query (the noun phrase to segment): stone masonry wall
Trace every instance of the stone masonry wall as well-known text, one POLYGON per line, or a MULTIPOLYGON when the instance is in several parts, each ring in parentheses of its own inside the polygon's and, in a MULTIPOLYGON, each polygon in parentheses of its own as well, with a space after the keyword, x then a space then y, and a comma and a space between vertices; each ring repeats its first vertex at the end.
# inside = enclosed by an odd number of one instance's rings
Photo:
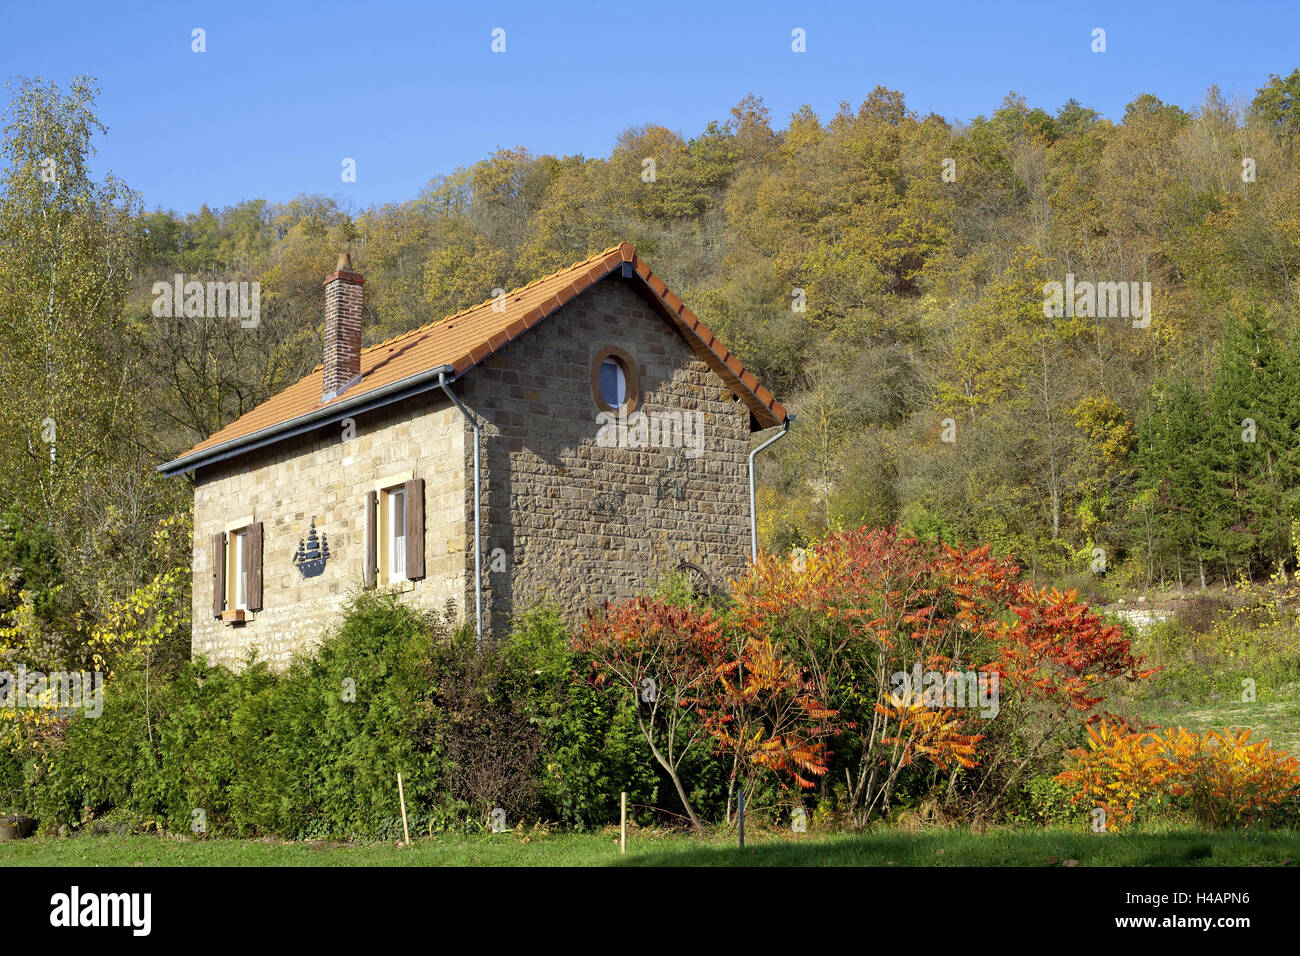
POLYGON ((277 668, 285 666, 293 653, 314 648, 326 627, 334 624, 349 595, 360 590, 364 560, 364 496, 377 480, 405 472, 425 480, 425 579, 401 585, 407 601, 440 610, 449 599, 463 615, 468 547, 465 508, 469 471, 464 467, 467 425, 459 412, 439 393, 431 393, 356 418, 355 438, 343 442, 343 426, 337 425, 199 470, 195 480, 194 590, 192 655, 237 667, 251 648, 277 668), (212 616, 212 538, 229 523, 249 515, 263 523, 263 607, 242 624, 226 624, 212 616), (304 579, 290 560, 314 515, 317 531, 326 534, 331 555, 321 575, 304 579))
MULTIPOLYGON (((502 634, 509 617, 548 597, 576 617, 592 602, 629 597, 685 560, 703 567, 716 586, 723 586, 745 568, 749 552, 747 457, 750 446, 749 411, 680 336, 627 282, 617 275, 606 278, 465 376, 465 402, 482 420, 485 485, 484 536, 485 609, 493 632, 502 634), (639 373, 640 412, 699 412, 703 426, 702 456, 694 458, 675 447, 600 447, 591 369, 596 353, 610 345, 632 355, 639 373)), ((466 608, 473 608, 472 572, 467 578, 466 608)), ((472 534, 472 489, 467 501, 467 520, 472 534)))

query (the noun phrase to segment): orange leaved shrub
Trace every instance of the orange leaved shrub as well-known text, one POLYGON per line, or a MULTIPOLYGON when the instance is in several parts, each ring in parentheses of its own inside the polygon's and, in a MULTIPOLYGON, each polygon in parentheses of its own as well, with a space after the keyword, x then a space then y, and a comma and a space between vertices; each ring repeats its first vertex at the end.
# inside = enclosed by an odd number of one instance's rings
POLYGON ((1089 803, 1105 811, 1107 827, 1119 829, 1131 824, 1146 808, 1163 805, 1187 810, 1203 825, 1220 828, 1274 821, 1280 815, 1295 812, 1300 796, 1300 760, 1268 746, 1268 741, 1250 743, 1251 730, 1194 733, 1184 728, 1167 728, 1160 732, 1131 731, 1125 724, 1104 724, 1088 727, 1088 747, 1070 750, 1067 768, 1055 778, 1072 791, 1075 804, 1089 803))
POLYGON ((840 729, 831 744, 832 766, 824 778, 845 785, 840 810, 856 824, 886 812, 901 786, 941 788, 948 803, 976 816, 996 815, 1026 779, 1054 767, 1081 723, 1098 721, 1111 685, 1141 680, 1152 673, 1119 628, 1105 624, 1075 593, 1036 589, 1013 560, 994 556, 989 547, 965 550, 918 539, 891 528, 832 533, 803 554, 787 558, 764 554, 732 587, 738 628, 773 642, 783 656, 799 663, 807 673, 814 697, 839 713, 840 729), (952 693, 961 683, 990 692, 973 707, 969 694, 952 693))
POLYGON ((670 777, 689 819, 698 830, 704 828, 681 772, 688 753, 707 738, 731 763, 727 797, 728 821, 741 793, 752 804, 752 796, 767 774, 811 790, 814 779, 827 773, 827 738, 834 732, 836 712, 817 701, 800 665, 780 655, 776 646, 761 635, 734 630, 724 634, 723 622, 711 612, 674 606, 642 596, 592 610, 571 646, 589 657, 593 684, 615 687, 638 703, 634 718, 654 760, 670 777))

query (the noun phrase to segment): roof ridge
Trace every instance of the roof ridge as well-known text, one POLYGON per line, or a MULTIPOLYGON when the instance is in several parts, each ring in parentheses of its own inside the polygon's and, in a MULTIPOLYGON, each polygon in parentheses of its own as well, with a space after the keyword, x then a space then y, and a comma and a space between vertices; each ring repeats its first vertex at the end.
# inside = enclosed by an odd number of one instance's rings
MULTIPOLYGON (((409 337, 426 331, 491 304, 498 298, 494 296, 480 302, 385 340, 362 349, 361 354, 398 342, 409 337)), ((549 274, 541 276, 525 284, 505 292, 505 297, 509 298, 533 286, 557 277, 562 273, 579 269, 620 250, 623 244, 622 242, 600 252, 591 254, 585 259, 556 270, 549 274)))

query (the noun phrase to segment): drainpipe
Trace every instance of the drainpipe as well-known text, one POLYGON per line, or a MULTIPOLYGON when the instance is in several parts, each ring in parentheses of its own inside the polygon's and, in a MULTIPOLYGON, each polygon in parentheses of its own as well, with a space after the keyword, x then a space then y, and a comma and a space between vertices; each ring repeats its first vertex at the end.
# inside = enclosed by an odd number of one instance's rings
POLYGON ((444 366, 436 370, 440 387, 450 400, 459 410, 472 427, 474 436, 473 466, 474 470, 474 545, 476 628, 476 640, 481 649, 482 637, 481 521, 480 516, 481 497, 480 486, 480 428, 476 418, 472 416, 451 390, 446 379, 448 373, 454 374, 454 367, 444 366))
POLYGON ((756 563, 758 550, 757 539, 756 507, 754 469, 754 460, 756 455, 767 447, 783 437, 788 433, 793 415, 787 415, 783 430, 750 452, 748 469, 749 479, 749 489, 751 520, 751 560, 756 563))

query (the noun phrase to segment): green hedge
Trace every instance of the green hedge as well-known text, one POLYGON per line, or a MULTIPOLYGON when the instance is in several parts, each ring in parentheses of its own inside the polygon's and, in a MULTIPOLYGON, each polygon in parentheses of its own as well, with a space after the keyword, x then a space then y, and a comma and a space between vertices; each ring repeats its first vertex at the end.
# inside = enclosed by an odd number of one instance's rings
MULTIPOLYGON (((619 790, 627 790, 633 807, 652 808, 674 799, 647 762, 629 710, 572 678, 587 665, 567 649, 567 631, 555 611, 540 609, 527 614, 511 638, 477 650, 472 632, 443 615, 421 615, 385 592, 357 596, 315 655, 301 658, 280 674, 253 660, 238 673, 198 661, 169 676, 147 672, 139 663, 119 668, 106 683, 103 713, 99 718, 74 717, 61 730, 9 724, 0 743, 0 808, 37 816, 43 831, 74 830, 101 821, 189 832, 201 822, 210 834, 389 839, 402 834, 395 773, 402 772, 412 835, 450 827, 483 826, 493 806, 505 808, 508 822, 544 819, 583 829, 617 820, 619 790)), ((712 786, 721 768, 702 766, 695 778, 712 786)))

